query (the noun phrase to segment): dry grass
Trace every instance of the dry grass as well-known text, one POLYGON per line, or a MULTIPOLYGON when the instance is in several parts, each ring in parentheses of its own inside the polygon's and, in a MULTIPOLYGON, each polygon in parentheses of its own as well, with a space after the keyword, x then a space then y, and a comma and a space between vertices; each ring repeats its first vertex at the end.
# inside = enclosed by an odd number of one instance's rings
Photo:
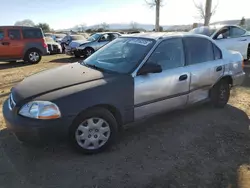
POLYGON ((22 63, 24 62, 10 63, 0 63, 0 130, 4 128, 5 126, 2 115, 2 105, 3 103, 7 98, 10 92, 10 89, 26 77, 38 72, 55 67, 65 64, 66 63, 60 63, 60 60, 63 58, 67 60, 69 56, 61 55, 54 55, 52 56, 45 56, 39 64, 33 65, 29 65, 22 63), (58 61, 56 60, 59 59, 58 61))

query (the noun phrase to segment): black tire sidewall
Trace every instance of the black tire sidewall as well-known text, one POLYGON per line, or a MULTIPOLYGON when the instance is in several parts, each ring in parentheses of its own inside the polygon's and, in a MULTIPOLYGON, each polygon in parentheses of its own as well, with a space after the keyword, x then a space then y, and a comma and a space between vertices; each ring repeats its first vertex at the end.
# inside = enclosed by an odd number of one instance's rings
POLYGON ((86 58, 90 56, 87 55, 87 50, 91 50, 92 54, 91 52, 91 55, 95 52, 92 48, 88 47, 84 49, 84 53, 86 58))
POLYGON ((71 126, 69 130, 69 140, 72 146, 79 152, 86 154, 94 154, 103 151, 112 145, 115 141, 117 137, 118 131, 118 127, 117 122, 114 116, 109 111, 104 108, 101 108, 97 107, 99 108, 94 108, 84 112, 77 117, 71 126), (81 123, 86 119, 93 117, 98 117, 103 119, 109 124, 110 130, 110 136, 108 140, 104 145, 99 148, 95 150, 90 150, 80 147, 76 140, 75 135, 76 130, 81 123))
POLYGON ((25 61, 27 61, 27 62, 32 64, 36 64, 40 62, 42 57, 40 52, 39 51, 34 49, 35 50, 30 50, 26 53, 25 57, 25 61), (34 52, 38 53, 39 57, 40 58, 36 61, 35 62, 30 60, 29 58, 29 54, 31 53, 34 52))
POLYGON ((214 106, 220 108, 222 108, 227 104, 230 97, 230 86, 228 82, 226 81, 228 80, 221 80, 216 84, 215 84, 211 91, 210 96, 211 101, 214 106), (222 86, 226 91, 226 98, 225 96, 224 100, 221 100, 220 96, 221 88, 222 86))

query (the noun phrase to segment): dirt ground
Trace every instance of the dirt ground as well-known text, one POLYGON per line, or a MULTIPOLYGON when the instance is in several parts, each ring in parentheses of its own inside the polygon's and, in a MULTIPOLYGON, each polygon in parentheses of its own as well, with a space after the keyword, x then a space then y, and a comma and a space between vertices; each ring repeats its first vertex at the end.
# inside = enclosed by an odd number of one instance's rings
MULTIPOLYGON (((248 180, 250 179, 250 142, 249 127, 250 105, 250 69, 248 65, 245 69, 247 75, 242 87, 232 90, 229 104, 223 109, 216 109, 207 104, 156 116, 152 118, 141 121, 129 126, 120 136, 119 142, 108 151, 97 155, 81 155, 72 151, 66 143, 56 144, 40 148, 32 148, 20 144, 10 132, 6 129, 0 108, 0 187, 21 188, 55 187, 66 188, 107 188, 111 187, 118 188, 126 187, 165 188, 190 187, 211 188, 224 188, 240 186, 242 188, 250 187, 248 180)), ((10 88, 27 76, 39 71, 72 62, 77 60, 63 55, 45 56, 42 62, 36 65, 26 65, 22 63, 0 63, 0 107, 9 94, 10 88)))

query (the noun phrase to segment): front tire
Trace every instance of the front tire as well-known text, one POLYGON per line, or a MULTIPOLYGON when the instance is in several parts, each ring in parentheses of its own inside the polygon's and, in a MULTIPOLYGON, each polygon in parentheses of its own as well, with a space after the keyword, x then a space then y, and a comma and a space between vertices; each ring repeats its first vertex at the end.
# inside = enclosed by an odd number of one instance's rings
POLYGON ((75 120, 70 128, 69 133, 69 138, 72 145, 76 150, 85 154, 91 154, 100 152, 106 149, 112 145, 115 141, 116 137, 118 133, 118 127, 117 122, 115 118, 112 113, 107 110, 103 108, 95 108, 83 113, 75 120))
POLYGON ((95 52, 94 49, 87 47, 88 48, 84 49, 84 54, 85 58, 89 57, 90 56, 95 52))
POLYGON ((219 108, 223 108, 228 102, 230 95, 230 86, 227 80, 223 79, 224 80, 221 80, 213 86, 213 87, 210 92, 210 96, 211 102, 215 107, 219 108))
POLYGON ((24 61, 25 61, 32 64, 36 64, 40 62, 42 57, 40 51, 36 49, 30 49, 32 50, 28 50, 25 55, 24 61))

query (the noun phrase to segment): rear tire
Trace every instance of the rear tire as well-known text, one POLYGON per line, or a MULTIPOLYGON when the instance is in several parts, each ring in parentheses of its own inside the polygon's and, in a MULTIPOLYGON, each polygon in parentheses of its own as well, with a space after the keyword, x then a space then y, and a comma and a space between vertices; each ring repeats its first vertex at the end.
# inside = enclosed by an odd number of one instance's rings
POLYGON ((227 80, 225 79, 223 79, 216 83, 210 91, 210 96, 211 102, 215 107, 219 108, 223 108, 228 102, 230 95, 230 86, 227 80))
POLYGON ((42 57, 40 51, 36 49, 31 49, 27 51, 25 55, 24 60, 25 61, 32 64, 36 64, 40 62, 42 57))
POLYGON ((86 154, 92 154, 100 152, 106 149, 112 145, 115 141, 118 133, 118 125, 116 120, 112 113, 106 109, 97 107, 89 110, 79 115, 73 123, 69 130, 69 136, 70 142, 75 149, 79 152, 86 154))

